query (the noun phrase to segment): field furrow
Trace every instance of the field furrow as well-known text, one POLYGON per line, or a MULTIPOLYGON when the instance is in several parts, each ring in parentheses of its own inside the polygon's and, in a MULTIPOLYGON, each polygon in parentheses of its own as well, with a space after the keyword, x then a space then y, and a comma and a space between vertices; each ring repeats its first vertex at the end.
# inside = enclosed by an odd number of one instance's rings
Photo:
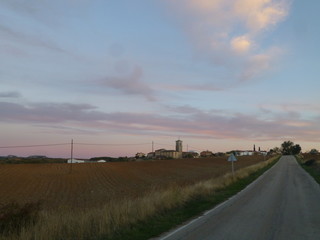
MULTIPOLYGON (((46 208, 52 209, 59 208, 82 208, 95 207, 116 199, 131 199, 142 196, 148 192, 163 189, 174 186, 185 186, 196 182, 218 177, 230 171, 231 167, 226 157, 216 157, 212 158, 188 159, 129 162, 99 163, 73 164, 60 163, 54 164, 32 164, 0 165, 0 204, 4 204, 10 201, 23 202, 33 202, 41 200, 46 208)), ((239 159, 235 164, 236 169, 242 168, 262 161, 264 157, 258 156, 252 156, 250 157, 239 157, 239 159)))

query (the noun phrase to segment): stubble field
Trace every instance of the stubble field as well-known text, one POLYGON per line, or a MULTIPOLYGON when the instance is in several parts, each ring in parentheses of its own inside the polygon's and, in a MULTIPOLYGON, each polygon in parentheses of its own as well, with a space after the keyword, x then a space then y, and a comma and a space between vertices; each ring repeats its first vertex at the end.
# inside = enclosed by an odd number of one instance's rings
MULTIPOLYGON (((98 163, 74 164, 36 164, 0 165, 0 205, 12 202, 22 203, 41 201, 44 208, 49 209, 53 209, 62 207, 75 208, 87 208, 96 207, 111 201, 123 199, 132 199, 140 197, 150 191, 162 190, 174 186, 184 186, 205 180, 218 177, 223 175, 231 170, 230 162, 227 162, 227 157, 216 157, 212 158, 188 159, 130 162, 98 163)), ((263 156, 247 156, 245 157, 239 157, 234 168, 238 169, 263 161, 263 156)))

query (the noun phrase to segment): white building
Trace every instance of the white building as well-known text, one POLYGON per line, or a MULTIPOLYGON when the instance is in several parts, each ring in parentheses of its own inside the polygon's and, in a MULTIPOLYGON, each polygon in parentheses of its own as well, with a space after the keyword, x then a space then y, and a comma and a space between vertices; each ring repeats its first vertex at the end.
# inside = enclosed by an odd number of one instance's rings
POLYGON ((84 160, 74 159, 69 159, 68 158, 67 163, 85 163, 85 161, 84 160))
POLYGON ((254 155, 254 152, 250 150, 245 150, 247 151, 237 151, 236 154, 238 156, 250 156, 254 155))

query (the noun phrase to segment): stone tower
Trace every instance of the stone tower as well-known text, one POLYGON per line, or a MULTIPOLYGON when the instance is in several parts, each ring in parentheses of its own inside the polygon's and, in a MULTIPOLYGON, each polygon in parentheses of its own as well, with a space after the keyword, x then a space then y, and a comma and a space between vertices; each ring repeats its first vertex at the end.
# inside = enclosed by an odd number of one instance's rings
POLYGON ((176 143, 176 150, 177 152, 181 152, 182 154, 182 141, 181 140, 177 140, 176 143))

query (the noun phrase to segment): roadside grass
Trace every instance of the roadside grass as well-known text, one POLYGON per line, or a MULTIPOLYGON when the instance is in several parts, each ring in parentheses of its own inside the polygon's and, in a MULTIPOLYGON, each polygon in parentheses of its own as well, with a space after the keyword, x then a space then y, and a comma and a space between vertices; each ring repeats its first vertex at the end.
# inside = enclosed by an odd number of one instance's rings
POLYGON ((41 207, 41 202, 32 203, 28 203, 23 205, 13 202, 9 203, 0 207, 0 235, 6 236, 19 234, 22 228, 27 227, 34 226, 38 219, 39 212, 41 207))
POLYGON ((119 201, 110 201, 100 208, 91 208, 80 211, 74 211, 64 208, 52 211, 48 210, 43 210, 38 212, 32 224, 28 224, 19 226, 19 232, 8 236, 0 236, 0 240, 50 240, 75 240, 73 239, 82 240, 103 240, 107 239, 118 240, 123 239, 138 240, 149 239, 157 236, 194 217, 226 200, 243 189, 276 163, 280 157, 276 157, 251 166, 237 170, 234 177, 230 173, 220 177, 183 187, 173 185, 167 190, 151 192, 145 196, 138 198, 119 201))
POLYGON ((315 159, 308 157, 310 158, 303 158, 303 156, 297 155, 295 156, 297 161, 303 169, 304 169, 314 178, 316 182, 320 184, 320 162, 315 160, 315 159))

